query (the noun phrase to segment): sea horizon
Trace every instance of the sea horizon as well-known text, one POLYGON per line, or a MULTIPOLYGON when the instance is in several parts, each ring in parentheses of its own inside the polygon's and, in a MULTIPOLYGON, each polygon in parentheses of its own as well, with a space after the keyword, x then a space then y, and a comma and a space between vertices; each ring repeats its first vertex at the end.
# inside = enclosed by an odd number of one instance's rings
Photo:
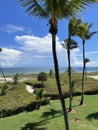
MULTIPOLYGON (((52 69, 54 72, 54 68, 52 67, 15 67, 17 68, 14 67, 12 68, 2 68, 3 72, 6 76, 9 75, 13 75, 17 73, 20 74, 37 74, 43 71, 44 72, 49 73, 49 69, 50 71, 52 69)), ((98 72, 98 67, 86 67, 86 72, 98 72)), ((82 67, 72 67, 73 71, 78 72, 82 72, 82 67)), ((61 67, 59 68, 60 72, 61 73, 66 72, 67 71, 67 67, 61 67)), ((2 72, 0 70, 0 76, 2 76, 2 72)))

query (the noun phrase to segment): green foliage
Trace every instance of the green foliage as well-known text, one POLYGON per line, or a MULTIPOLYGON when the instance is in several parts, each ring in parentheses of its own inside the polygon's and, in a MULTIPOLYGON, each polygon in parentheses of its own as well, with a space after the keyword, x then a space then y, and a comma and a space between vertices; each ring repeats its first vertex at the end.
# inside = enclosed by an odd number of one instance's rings
POLYGON ((45 93, 43 89, 41 88, 36 88, 34 92, 35 97, 37 104, 36 105, 36 109, 39 109, 41 105, 42 100, 45 100, 45 93))
POLYGON ((13 79, 13 84, 16 85, 18 84, 20 79, 20 76, 17 72, 12 79, 13 79))
POLYGON ((0 53, 2 50, 2 48, 0 48, 0 53))
POLYGON ((1 96, 5 95, 8 87, 7 84, 2 84, 0 87, 0 94, 1 96))
POLYGON ((37 17, 46 18, 44 19, 48 18, 48 19, 50 18, 52 13, 55 12, 55 15, 56 19, 60 19, 72 16, 76 16, 78 13, 83 11, 83 8, 84 10, 86 6, 94 3, 96 1, 92 0, 83 0, 85 1, 79 0, 71 0, 67 1, 63 0, 54 0, 56 1, 47 0, 43 1, 39 0, 18 0, 21 4, 22 6, 26 8, 26 12, 30 15, 37 16, 37 17))
POLYGON ((49 76, 52 77, 54 73, 52 69, 50 70, 49 71, 49 76))
POLYGON ((27 109, 29 109, 28 107, 31 103, 31 108, 29 108, 33 110, 34 109, 33 106, 34 99, 34 95, 31 94, 26 91, 25 84, 21 83, 17 84, 20 86, 15 89, 9 89, 11 86, 10 84, 8 89, 7 88, 7 92, 4 96, 0 96, 0 118, 3 117, 8 116, 19 113, 27 109))
MULTIPOLYGON (((19 82, 18 86, 20 86, 14 89, 10 89, 13 87, 13 84, 9 84, 7 90, 6 88, 7 93, 5 95, 1 96, 0 97, 0 116, 2 117, 19 113, 23 111, 35 110, 34 109, 36 108, 37 102, 34 95, 27 92, 26 89, 25 84, 19 82)), ((46 92, 44 96, 48 98, 55 99, 59 99, 58 91, 56 85, 55 77, 48 77, 48 79, 45 83, 46 87, 43 88, 43 92, 46 92)), ((85 82, 85 93, 88 94, 94 94, 98 93, 98 81, 87 77, 87 80, 85 82)), ((82 73, 76 73, 72 72, 72 81, 76 81, 73 88, 74 89, 73 94, 74 95, 80 95, 81 93, 81 77, 82 73)), ((68 97, 68 91, 69 93, 68 84, 68 74, 66 73, 61 73, 60 76, 61 83, 62 85, 63 93, 65 97, 68 97), (66 78, 66 83, 65 81, 66 78)), ((35 79, 36 80, 26 81, 29 83, 33 86, 35 84, 39 84, 39 82, 35 79)), ((91 73, 87 73, 87 75, 98 75, 98 72, 93 72, 91 73)), ((45 104, 47 103, 47 99, 45 99, 45 101, 43 96, 42 100, 41 104, 45 104)), ((2 84, 0 84, 0 86, 2 86, 4 85, 2 84)), ((42 93, 40 94, 43 95, 42 93)), ((0 88, 1 90, 1 87, 0 88)))
MULTIPOLYGON (((63 117, 61 109, 60 101, 58 100, 53 100, 55 101, 51 101, 51 102, 49 105, 45 106, 41 109, 32 111, 33 112, 24 112, 20 114, 13 116, 12 116, 8 118, 4 118, 0 119, 0 130, 65 130, 64 124, 63 117)), ((76 113, 70 113, 68 114, 69 116, 70 130, 97 130, 98 128, 98 104, 96 100, 97 98, 98 100, 98 95, 92 95, 94 96, 89 95, 91 96, 85 96, 85 101, 86 105, 84 106, 78 106, 77 104, 80 97, 74 97, 73 104, 75 112, 76 113), (80 119, 79 120, 73 121, 75 119, 80 119)), ((66 99, 66 105, 68 106, 69 99, 66 99)))
POLYGON ((46 81, 47 81, 47 74, 44 72, 40 72, 38 75, 37 79, 39 79, 37 80, 42 82, 42 86, 43 86, 43 82, 46 81))

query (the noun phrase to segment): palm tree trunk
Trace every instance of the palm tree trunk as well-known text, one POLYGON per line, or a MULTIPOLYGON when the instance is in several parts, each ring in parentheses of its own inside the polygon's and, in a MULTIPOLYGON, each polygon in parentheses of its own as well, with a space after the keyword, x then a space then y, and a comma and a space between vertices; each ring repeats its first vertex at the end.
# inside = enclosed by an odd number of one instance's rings
POLYGON ((67 54, 68 52, 68 70, 69 84, 69 111, 73 110, 72 109, 72 95, 71 82, 71 71, 70 58, 70 36, 69 38, 68 49, 67 54))
POLYGON ((64 99, 61 87, 59 73, 59 69, 57 57, 56 50, 56 35, 54 34, 52 34, 52 48, 53 56, 55 71, 56 81, 58 89, 58 90, 60 97, 62 108, 64 116, 65 126, 66 130, 69 130, 69 124, 68 120, 67 111, 64 99))
POLYGON ((83 66, 82 79, 82 95, 80 103, 81 106, 84 102, 84 82, 85 70, 85 40, 83 40, 83 66))
POLYGON ((0 70, 3 76, 5 82, 7 85, 7 81, 3 71, 1 67, 0 66, 0 70))

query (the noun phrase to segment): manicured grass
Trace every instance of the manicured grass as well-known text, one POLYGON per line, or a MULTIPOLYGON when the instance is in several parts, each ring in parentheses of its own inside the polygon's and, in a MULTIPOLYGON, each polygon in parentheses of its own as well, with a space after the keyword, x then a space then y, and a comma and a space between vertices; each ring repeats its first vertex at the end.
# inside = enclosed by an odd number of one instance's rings
MULTIPOLYGON (((55 101, 51 101, 49 105, 40 107, 40 110, 35 110, 31 112, 26 112, 19 114, 18 115, 5 118, 0 119, 0 130, 65 130, 64 127, 64 125, 63 118, 61 110, 61 105, 59 100, 53 100, 55 101)), ((97 104, 98 95, 95 95, 91 96, 85 96, 85 104, 86 105, 82 106, 77 105, 78 101, 79 101, 80 97, 74 97, 73 104, 73 108, 75 111, 75 113, 69 113, 68 116, 69 116, 70 130, 98 130, 98 102, 97 104), (72 121, 75 119, 77 119, 76 121, 72 121)), ((66 99, 67 107, 69 101, 70 100, 66 99)))

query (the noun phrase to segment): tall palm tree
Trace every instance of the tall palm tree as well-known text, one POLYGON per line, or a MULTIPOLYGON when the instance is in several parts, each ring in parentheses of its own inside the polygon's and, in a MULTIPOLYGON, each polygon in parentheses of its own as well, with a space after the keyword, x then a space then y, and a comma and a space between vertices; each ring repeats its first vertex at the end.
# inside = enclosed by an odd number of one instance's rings
POLYGON ((83 66, 82 79, 82 95, 80 103, 81 106, 84 102, 84 82, 85 68, 86 63, 85 52, 85 41, 90 39, 93 35, 97 33, 97 31, 90 32, 90 30, 92 26, 92 24, 84 23, 80 23, 78 26, 77 35, 82 39, 83 51, 83 66))
POLYGON ((68 39, 64 40, 64 44, 62 44, 65 49, 67 49, 68 61, 68 70, 69 84, 69 98, 70 96, 69 100, 70 98, 69 107, 69 111, 73 110, 72 109, 72 90, 71 81, 72 83, 71 78, 71 70, 70 55, 70 50, 74 49, 78 47, 77 42, 75 40, 71 39, 71 35, 72 36, 76 35, 76 32, 78 24, 80 24, 81 21, 80 20, 76 20, 74 17, 70 19, 68 26, 68 39))
POLYGON ((66 128, 66 130, 69 130, 68 119, 67 115, 66 106, 64 101, 64 97, 63 96, 60 82, 59 73, 59 69, 57 56, 56 51, 56 35, 58 31, 58 26, 57 28, 58 20, 61 19, 72 16, 74 16, 78 13, 82 11, 82 8, 83 10, 85 6, 90 4, 94 2, 93 0, 69 0, 71 1, 65 0, 18 0, 20 3, 21 1, 21 3, 23 7, 27 7, 26 12, 30 13, 28 14, 30 15, 37 16, 41 18, 44 18, 49 20, 50 27, 49 32, 51 33, 52 37, 52 48, 54 64, 56 79, 56 81, 59 93, 62 106, 63 114, 64 112, 64 117, 66 128))
POLYGON ((78 47, 77 42, 70 38, 69 38, 65 40, 64 39, 64 43, 62 43, 62 46, 66 49, 67 49, 68 63, 68 70, 69 84, 69 100, 70 98, 69 107, 69 111, 73 110, 72 109, 72 90, 71 81, 72 83, 71 78, 71 69, 70 56, 70 50, 74 49, 78 47))
MULTIPOLYGON (((0 66, 0 70, 3 76, 5 83, 7 83, 7 81, 2 68, 0 66)), ((2 48, 0 48, 0 52, 2 52, 2 48)))

